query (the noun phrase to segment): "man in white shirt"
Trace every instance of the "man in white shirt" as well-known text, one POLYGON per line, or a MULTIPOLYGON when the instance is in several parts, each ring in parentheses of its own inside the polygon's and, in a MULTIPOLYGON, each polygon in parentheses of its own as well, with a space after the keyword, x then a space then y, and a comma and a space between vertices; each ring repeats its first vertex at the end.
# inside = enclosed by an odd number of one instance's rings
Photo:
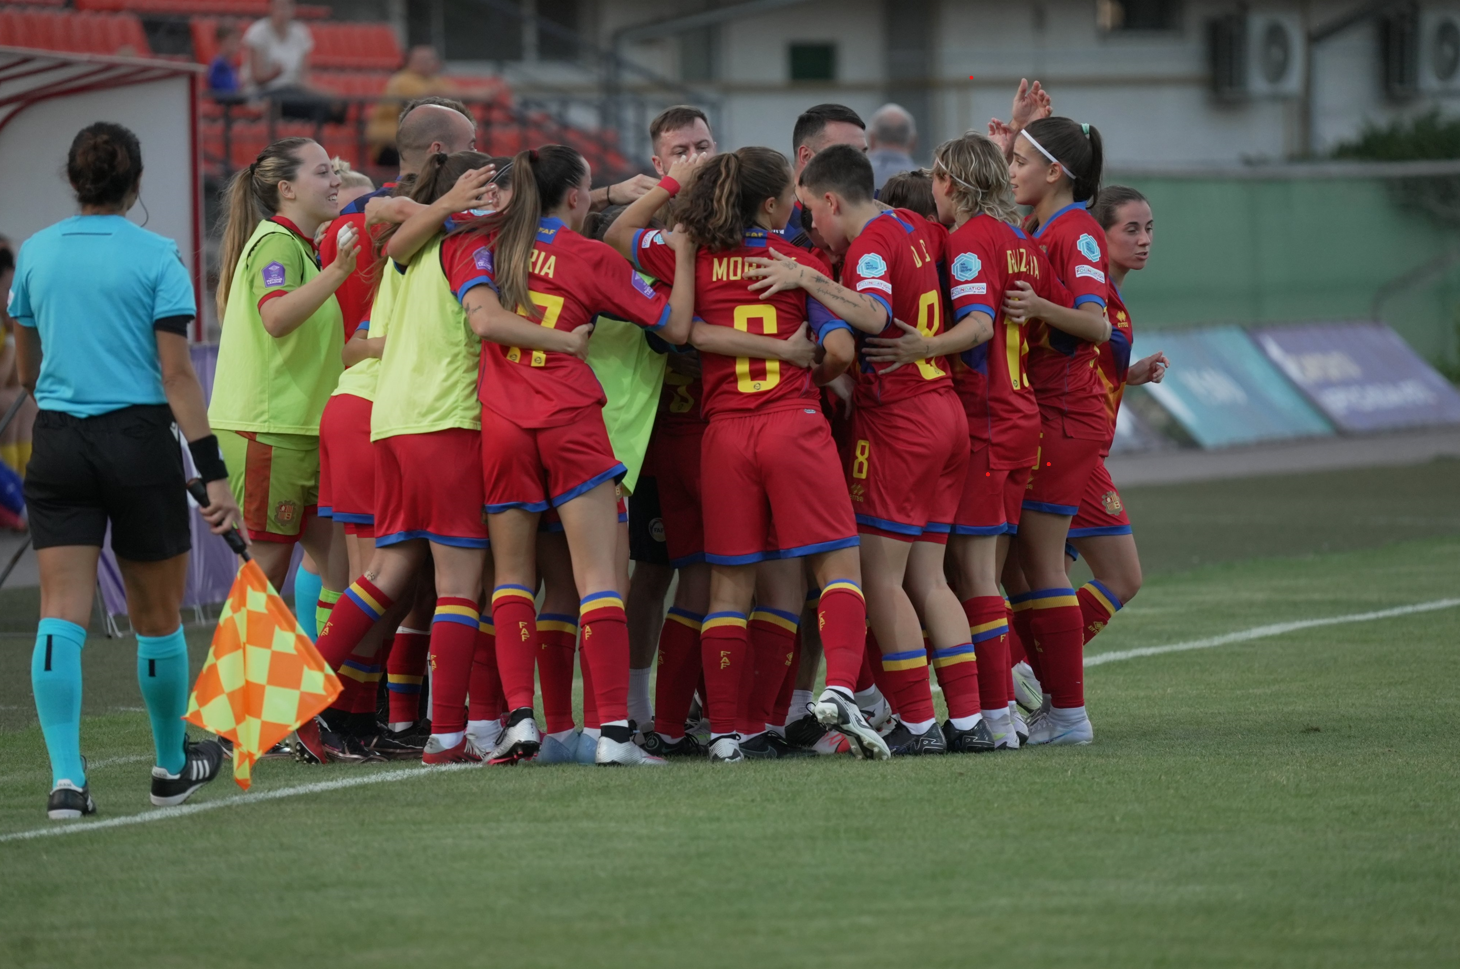
POLYGON ((343 120, 343 111, 324 95, 308 87, 309 61, 314 42, 309 28, 295 19, 295 0, 271 0, 269 16, 253 23, 245 32, 243 40, 248 52, 247 72, 250 85, 261 94, 276 102, 283 117, 318 121, 343 120))

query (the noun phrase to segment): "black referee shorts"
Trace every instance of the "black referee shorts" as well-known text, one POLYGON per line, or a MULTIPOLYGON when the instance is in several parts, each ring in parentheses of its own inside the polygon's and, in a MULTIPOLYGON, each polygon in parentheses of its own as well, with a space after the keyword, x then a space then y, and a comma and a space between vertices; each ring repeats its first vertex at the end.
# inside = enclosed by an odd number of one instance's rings
POLYGON ((101 547, 110 520, 112 547, 118 557, 139 562, 163 561, 189 551, 192 542, 180 446, 172 431, 173 417, 167 405, 137 405, 87 419, 55 411, 41 410, 35 419, 32 454, 23 485, 34 548, 77 545, 101 547))
POLYGON ((630 557, 634 561, 667 566, 670 564, 661 512, 656 478, 641 474, 628 500, 630 557))

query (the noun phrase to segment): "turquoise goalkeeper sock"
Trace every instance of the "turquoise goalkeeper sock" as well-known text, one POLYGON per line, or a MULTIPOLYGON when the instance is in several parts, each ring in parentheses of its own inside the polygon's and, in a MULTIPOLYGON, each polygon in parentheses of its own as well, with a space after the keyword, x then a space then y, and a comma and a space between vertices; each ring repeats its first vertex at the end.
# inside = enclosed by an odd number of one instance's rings
POLYGON ((138 636, 138 680, 151 723, 156 753, 156 763, 172 774, 179 774, 186 762, 184 751, 185 723, 182 718, 187 711, 190 682, 187 649, 183 630, 180 625, 174 633, 160 637, 138 636))
POLYGON ((312 641, 317 641, 319 631, 316 616, 317 606, 323 586, 322 578, 319 574, 308 571, 301 564, 295 575, 294 595, 295 613, 301 625, 312 641))
POLYGON ((54 785, 64 780, 82 788, 86 781, 79 743, 82 689, 81 655, 87 631, 77 624, 57 618, 40 619, 32 658, 31 675, 37 711, 52 767, 54 785))

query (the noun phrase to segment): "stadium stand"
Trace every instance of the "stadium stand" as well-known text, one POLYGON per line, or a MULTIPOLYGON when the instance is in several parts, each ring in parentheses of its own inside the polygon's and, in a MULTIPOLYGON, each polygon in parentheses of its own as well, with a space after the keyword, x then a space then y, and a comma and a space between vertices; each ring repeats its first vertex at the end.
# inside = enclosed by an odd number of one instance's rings
POLYGON ((99 13, 5 7, 0 9, 0 41, 9 46, 88 54, 150 56, 151 50, 141 21, 134 13, 99 13))
MULTIPOLYGON (((123 11, 141 14, 169 14, 182 16, 201 15, 249 17, 254 18, 268 16, 268 0, 73 0, 74 8, 83 11, 123 11)), ((332 10, 329 6, 300 4, 296 6, 296 17, 300 19, 323 19, 331 15, 332 10)), ((53 0, 58 6, 63 0, 53 0)))

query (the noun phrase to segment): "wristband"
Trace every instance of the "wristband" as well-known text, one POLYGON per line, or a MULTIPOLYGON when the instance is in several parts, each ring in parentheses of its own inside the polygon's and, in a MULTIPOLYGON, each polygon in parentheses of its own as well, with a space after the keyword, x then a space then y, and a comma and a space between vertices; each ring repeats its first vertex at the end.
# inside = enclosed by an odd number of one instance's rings
POLYGON ((228 472, 220 451, 216 435, 211 434, 206 437, 187 443, 195 467, 204 484, 217 480, 227 480, 228 472))
POLYGON ((671 198, 677 195, 681 189, 681 185, 677 180, 670 176, 665 175, 656 186, 662 188, 669 194, 671 198))

